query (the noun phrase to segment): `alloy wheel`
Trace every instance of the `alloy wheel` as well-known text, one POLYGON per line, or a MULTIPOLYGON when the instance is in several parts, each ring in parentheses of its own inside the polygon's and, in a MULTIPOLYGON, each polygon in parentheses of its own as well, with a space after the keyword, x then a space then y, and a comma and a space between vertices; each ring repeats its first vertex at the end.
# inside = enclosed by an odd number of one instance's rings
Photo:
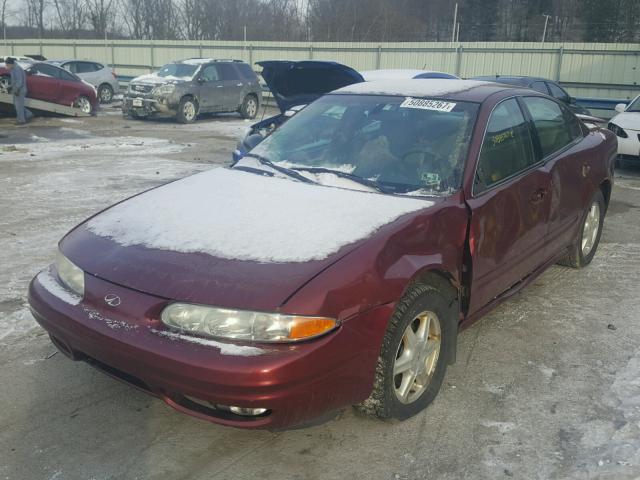
POLYGON ((582 255, 585 257, 589 255, 596 242, 600 224, 600 206, 598 202, 594 202, 588 212, 583 226, 581 246, 582 250, 582 255))
POLYGON ((393 380, 396 397, 402 404, 409 404, 419 399, 429 385, 437 366, 442 340, 440 321, 435 313, 430 311, 424 311, 416 316, 413 321, 409 323, 404 332, 396 353, 395 361, 393 367, 393 380))

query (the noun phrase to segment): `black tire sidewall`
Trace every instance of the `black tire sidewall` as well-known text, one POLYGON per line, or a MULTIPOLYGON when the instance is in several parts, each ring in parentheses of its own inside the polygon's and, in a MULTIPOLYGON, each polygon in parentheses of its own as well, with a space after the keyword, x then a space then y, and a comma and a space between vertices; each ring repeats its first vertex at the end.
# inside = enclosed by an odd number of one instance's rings
POLYGON ((430 288, 413 301, 395 325, 393 329, 388 331, 382 354, 384 382, 384 401, 385 409, 384 416, 396 418, 402 420, 410 417, 418 413, 428 406, 436 397, 440 389, 446 372, 447 360, 450 354, 449 349, 451 344, 450 336, 454 334, 453 328, 458 327, 450 317, 449 301, 435 288, 430 288), (441 332, 441 346, 435 372, 429 385, 420 398, 410 404, 403 404, 397 398, 394 388, 393 366, 395 361, 395 357, 406 327, 415 319, 417 315, 426 310, 435 312, 440 322, 441 332))
POLYGON ((114 93, 113 89, 110 85, 106 84, 102 84, 98 89, 98 99, 100 103, 107 104, 111 103, 113 101, 114 93), (103 101, 101 93, 101 92, 105 90, 110 91, 111 93, 109 100, 103 101))
POLYGON ((603 229, 606 210, 606 205, 602 192, 598 189, 589 203, 582 217, 577 245, 579 265, 582 267, 588 265, 592 260, 596 253, 601 237, 603 229), (587 256, 584 256, 582 250, 582 238, 584 230, 584 225, 592 205, 596 200, 599 204, 600 210, 600 216, 597 236, 594 244, 591 250, 587 256))
POLYGON ((193 98, 188 97, 180 100, 176 117, 178 122, 186 124, 195 122, 197 118, 198 114, 198 105, 193 98), (184 106, 187 102, 191 102, 194 106, 195 110, 195 114, 193 118, 189 120, 183 114, 184 110, 184 106))
POLYGON ((257 112, 259 107, 257 99, 254 95, 247 95, 244 99, 241 108, 240 112, 242 117, 246 119, 253 119, 257 116, 257 112), (248 104, 250 100, 254 100, 256 103, 256 113, 251 116, 247 113, 248 104))

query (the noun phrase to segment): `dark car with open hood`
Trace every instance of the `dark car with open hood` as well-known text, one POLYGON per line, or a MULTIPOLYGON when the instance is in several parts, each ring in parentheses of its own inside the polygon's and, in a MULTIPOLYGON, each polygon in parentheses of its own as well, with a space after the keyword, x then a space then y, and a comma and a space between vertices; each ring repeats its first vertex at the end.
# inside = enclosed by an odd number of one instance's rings
POLYGON ((282 61, 271 60, 256 63, 262 68, 261 74, 271 93, 281 113, 253 124, 233 153, 233 160, 237 161, 247 152, 254 147, 281 125, 307 105, 321 96, 334 90, 356 83, 365 81, 363 76, 352 68, 336 62, 307 60, 303 61, 282 61))
POLYGON ((423 410, 436 398, 448 366, 456 360, 457 333, 522 288, 555 262, 578 268, 587 266, 596 254, 612 187, 617 138, 607 130, 587 128, 563 103, 530 90, 483 82, 450 79, 442 80, 402 80, 352 84, 318 98, 285 123, 230 168, 216 168, 155 188, 112 206, 77 226, 60 241, 57 260, 34 278, 28 292, 32 312, 59 350, 164 400, 179 411, 220 424, 248 428, 279 428, 301 424, 350 405, 380 417, 405 419, 423 410))

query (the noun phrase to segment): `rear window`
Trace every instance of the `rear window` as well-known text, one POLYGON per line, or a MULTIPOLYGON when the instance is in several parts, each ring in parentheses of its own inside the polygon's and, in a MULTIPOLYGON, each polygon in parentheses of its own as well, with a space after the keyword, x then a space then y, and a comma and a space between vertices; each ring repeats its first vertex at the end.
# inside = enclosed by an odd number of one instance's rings
POLYGON ((237 63, 236 67, 239 71, 242 78, 255 81, 257 78, 255 73, 248 64, 241 63, 237 63))

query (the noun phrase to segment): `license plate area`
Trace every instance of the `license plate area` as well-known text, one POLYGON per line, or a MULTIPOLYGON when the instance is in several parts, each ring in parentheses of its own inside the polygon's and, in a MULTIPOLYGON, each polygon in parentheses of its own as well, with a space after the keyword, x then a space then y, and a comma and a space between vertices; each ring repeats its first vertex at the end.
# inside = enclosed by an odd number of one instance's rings
POLYGON ((136 98, 132 100, 132 106, 137 107, 142 107, 143 105, 143 100, 140 98, 136 98))

